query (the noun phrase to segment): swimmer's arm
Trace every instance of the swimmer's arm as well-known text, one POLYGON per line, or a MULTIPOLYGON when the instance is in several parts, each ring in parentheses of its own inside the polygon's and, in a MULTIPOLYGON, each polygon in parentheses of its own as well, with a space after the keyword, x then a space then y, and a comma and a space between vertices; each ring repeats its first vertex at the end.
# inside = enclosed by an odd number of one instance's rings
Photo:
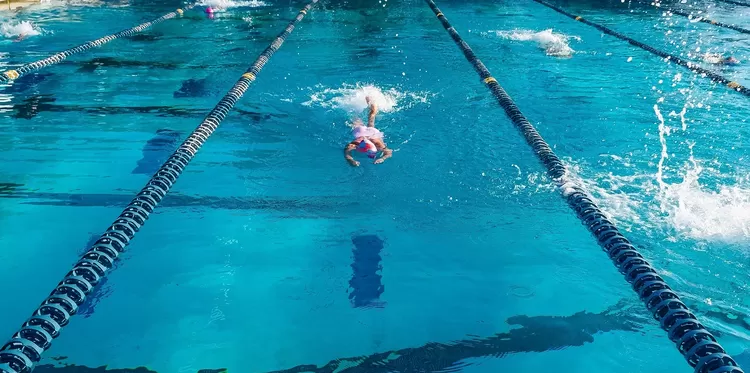
POLYGON ((374 161, 376 162, 373 163, 378 164, 382 163, 386 160, 391 157, 393 152, 392 150, 388 148, 384 148, 382 151, 382 153, 381 157, 374 161))
POLYGON ((345 159, 350 165, 355 167, 359 166, 359 162, 354 159, 351 154, 352 150, 356 149, 356 145, 357 146, 355 142, 349 142, 351 143, 347 144, 344 150, 345 159))
POLYGON ((374 103, 370 103, 370 112, 368 118, 368 127, 374 127, 375 125, 375 118, 377 114, 378 110, 377 105, 374 103))

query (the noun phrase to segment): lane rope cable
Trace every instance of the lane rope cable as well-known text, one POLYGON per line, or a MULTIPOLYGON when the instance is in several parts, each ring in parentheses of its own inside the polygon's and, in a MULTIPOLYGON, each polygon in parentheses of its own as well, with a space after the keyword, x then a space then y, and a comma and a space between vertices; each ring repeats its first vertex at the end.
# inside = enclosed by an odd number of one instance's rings
POLYGON ((740 2, 741 1, 727 0, 718 0, 718 1, 726 3, 733 4, 741 6, 750 7, 750 3, 740 2))
POLYGON ((742 373, 736 362, 725 351, 710 332, 699 322, 695 316, 630 242, 603 213, 583 186, 569 178, 566 167, 516 105, 510 97, 452 26, 432 0, 425 0, 494 96, 507 115, 547 169, 548 175, 557 183, 563 197, 581 221, 592 234, 650 311, 691 366, 699 373, 742 373))
POLYGON ((658 6, 653 3, 649 3, 656 8, 664 11, 668 14, 674 14, 688 18, 691 21, 705 23, 720 27, 734 30, 743 33, 750 34, 750 29, 748 29, 734 25, 721 22, 709 19, 705 17, 684 12, 678 10, 662 8, 661 6, 658 6))
POLYGON ((294 29, 296 25, 319 0, 311 0, 261 54, 200 124, 160 168, 112 224, 72 268, 52 292, 33 313, 32 315, 0 350, 0 373, 29 373, 63 328, 99 282, 113 267, 114 263, 179 177, 198 151, 221 123, 228 113, 242 96, 271 57, 281 46, 294 29))
POLYGON ((70 56, 102 45, 119 38, 130 36, 149 28, 154 25, 183 14, 185 10, 191 10, 196 4, 191 4, 182 9, 177 9, 158 18, 131 28, 109 35, 100 38, 55 54, 44 59, 23 65, 18 68, 5 71, 0 75, 0 83, 5 83, 16 79, 30 72, 38 70, 61 62, 70 56))
POLYGON ((663 58, 664 60, 673 62, 703 76, 707 76, 713 81, 722 84, 747 96, 750 97, 750 89, 721 75, 699 66, 693 62, 685 60, 675 55, 658 50, 650 46, 615 31, 604 26, 587 20, 582 17, 570 13, 554 5, 542 0, 532 0, 556 11, 559 13, 577 21, 593 27, 607 34, 628 42, 633 45, 649 52, 663 58))

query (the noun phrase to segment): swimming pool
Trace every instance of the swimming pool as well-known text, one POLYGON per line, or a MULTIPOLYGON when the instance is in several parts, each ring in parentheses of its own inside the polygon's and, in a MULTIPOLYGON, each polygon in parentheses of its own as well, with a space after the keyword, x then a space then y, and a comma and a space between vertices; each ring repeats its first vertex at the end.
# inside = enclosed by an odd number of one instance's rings
MULTIPOLYGON (((463 371, 688 371, 684 361, 565 203, 529 149, 422 0, 400 2, 321 2, 298 26, 184 173, 105 281, 52 346, 37 371, 89 371, 104 365, 124 371, 142 366, 157 372, 188 372, 224 368, 230 371, 436 371, 454 366, 463 371), (347 123, 354 111, 363 111, 365 94, 377 96, 382 112, 377 121, 396 155, 382 165, 347 166, 341 153, 349 139, 347 123)), ((441 9, 555 151, 722 344, 742 364, 748 336, 745 262, 750 189, 744 165, 743 127, 748 117, 747 98, 533 2, 439 1, 441 9), (568 48, 574 51, 569 59, 550 56, 568 48)), ((209 22, 198 9, 126 40, 117 40, 46 69, 3 90, 0 271, 7 287, 0 328, 9 337, 148 179, 176 143, 186 137, 305 2, 238 2, 209 22)), ((132 3, 127 6, 45 6, 26 10, 3 23, 32 22, 41 32, 14 44, 12 31, 3 43, 2 68, 34 60, 173 11, 179 4, 132 3)), ((688 58, 709 51, 729 53, 746 62, 747 40, 740 34, 629 3, 598 5, 569 1, 558 5, 653 46, 688 58)), ((710 18, 742 25, 749 8, 717 3, 710 11, 710 18)), ((736 67, 709 67, 748 86, 746 63, 736 67)), ((705 8, 705 3, 664 6, 705 8)))

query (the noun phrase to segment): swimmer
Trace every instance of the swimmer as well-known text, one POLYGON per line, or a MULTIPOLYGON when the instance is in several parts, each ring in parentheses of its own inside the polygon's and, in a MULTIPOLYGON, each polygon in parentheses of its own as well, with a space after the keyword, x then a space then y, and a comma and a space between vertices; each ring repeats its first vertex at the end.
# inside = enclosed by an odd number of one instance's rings
POLYGON ((214 10, 211 6, 207 6, 205 10, 205 14, 206 13, 208 18, 211 19, 215 18, 214 17, 214 10))
POLYGON ((374 164, 380 164, 392 156, 393 151, 387 147, 383 140, 383 133, 375 128, 375 117, 378 111, 377 105, 372 100, 370 96, 365 99, 370 109, 367 126, 365 126, 359 118, 354 120, 352 131, 352 135, 355 139, 346 145, 344 150, 345 158, 351 166, 356 167, 361 164, 354 159, 351 153, 354 149, 362 153, 366 153, 369 158, 374 159, 374 164))
POLYGON ((733 57, 734 56, 725 57, 721 54, 717 53, 707 53, 702 57, 705 62, 717 65, 738 65, 740 61, 733 57))
POLYGON ((730 56, 723 59, 722 64, 727 65, 739 65, 740 61, 733 57, 734 56, 730 56))
POLYGON ((18 38, 13 41, 15 42, 19 42, 25 39, 26 35, 26 33, 23 33, 23 32, 19 34, 18 38))

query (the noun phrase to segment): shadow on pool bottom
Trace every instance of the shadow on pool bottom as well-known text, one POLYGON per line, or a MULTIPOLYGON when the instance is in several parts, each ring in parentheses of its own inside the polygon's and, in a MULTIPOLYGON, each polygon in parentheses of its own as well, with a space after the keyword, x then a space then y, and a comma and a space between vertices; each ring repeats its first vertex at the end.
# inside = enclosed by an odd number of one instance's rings
MULTIPOLYGON (((374 353, 367 356, 337 358, 320 367, 310 364, 299 365, 288 369, 274 371, 268 373, 299 373, 380 372, 384 373, 399 372, 434 372, 455 371, 470 364, 465 359, 484 357, 500 357, 516 353, 541 352, 579 346, 593 342, 595 334, 615 331, 636 332, 640 331, 643 323, 648 322, 647 318, 624 311, 613 312, 611 309, 600 313, 579 312, 570 316, 531 316, 519 315, 507 319, 507 323, 518 327, 505 332, 482 338, 470 336, 466 339, 444 343, 428 342, 421 346, 374 353)), ((62 366, 48 365, 39 366, 34 373, 86 373, 105 372, 128 373, 166 373, 153 371, 143 367, 131 369, 108 370, 104 367, 94 368, 66 364, 62 366)), ((227 369, 203 369, 197 373, 228 373, 227 369)))
POLYGON ((596 314, 583 311, 570 316, 514 316, 507 319, 507 324, 520 326, 509 331, 482 338, 470 336, 466 339, 446 343, 430 342, 418 347, 387 351, 365 356, 342 358, 335 359, 320 367, 313 365, 302 365, 268 373, 297 373, 380 372, 384 373, 399 372, 439 372, 458 371, 473 364, 464 361, 471 358, 488 357, 499 358, 510 354, 548 351, 580 346, 594 341, 594 334, 617 331, 638 332, 644 319, 625 313, 612 313, 608 311, 596 314))
MULTIPOLYGON (((37 366, 34 370, 34 373, 157 373, 159 372, 143 367, 131 368, 113 369, 109 369, 105 366, 94 368, 70 364, 61 363, 61 365, 46 364, 37 366)), ((219 369, 202 369, 196 372, 198 373, 228 373, 227 369, 221 368, 219 369)), ((58 360, 63 360, 66 358, 58 358, 58 360)))
POLYGON ((130 173, 134 174, 154 175, 162 165, 178 147, 180 143, 181 132, 165 128, 157 130, 155 135, 147 141, 142 150, 142 158, 138 160, 136 166, 130 173))

